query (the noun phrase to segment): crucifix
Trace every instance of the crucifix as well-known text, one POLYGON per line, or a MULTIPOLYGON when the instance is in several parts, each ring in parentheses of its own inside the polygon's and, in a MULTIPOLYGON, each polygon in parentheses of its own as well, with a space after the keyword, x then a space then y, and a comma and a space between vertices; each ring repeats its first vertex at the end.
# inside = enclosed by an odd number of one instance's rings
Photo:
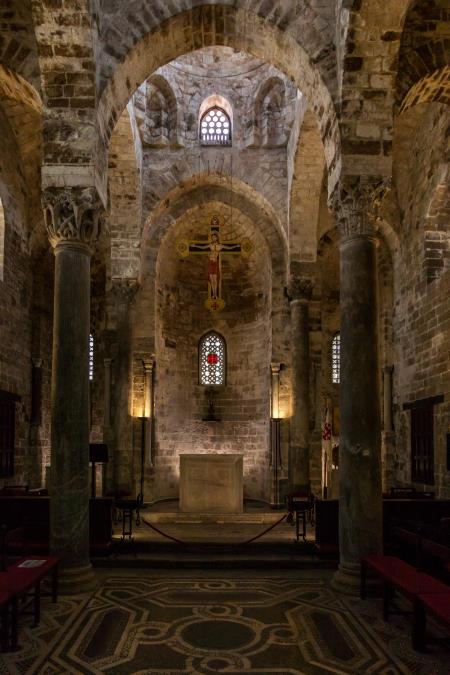
POLYGON ((244 239, 240 242, 224 242, 220 240, 219 223, 218 215, 214 215, 211 219, 208 241, 195 241, 181 240, 177 242, 177 252, 180 257, 188 257, 190 253, 197 254, 208 254, 208 297, 205 301, 205 307, 211 311, 221 311, 225 306, 225 302, 222 297, 221 290, 222 275, 221 274, 221 263, 223 254, 240 254, 246 258, 253 251, 253 245, 250 240, 244 239))

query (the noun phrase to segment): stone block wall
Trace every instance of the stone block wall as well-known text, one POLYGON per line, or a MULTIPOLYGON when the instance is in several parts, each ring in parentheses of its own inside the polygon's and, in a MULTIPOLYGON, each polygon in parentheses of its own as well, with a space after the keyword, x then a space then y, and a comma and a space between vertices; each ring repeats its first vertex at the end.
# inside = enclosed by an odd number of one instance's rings
MULTIPOLYGON (((155 426, 155 470, 149 488, 152 499, 178 495, 179 454, 186 452, 242 452, 244 456, 244 492, 246 497, 269 499, 267 467, 269 446, 271 325, 270 319, 271 295, 270 259, 263 239, 249 220, 236 212, 232 215, 216 203, 188 214, 166 236, 158 257, 156 307, 155 426), (222 292, 226 305, 223 311, 211 314, 203 305, 207 295, 207 255, 192 255, 182 260, 177 257, 175 246, 178 239, 206 239, 212 212, 220 212, 222 240, 240 240, 247 235, 256 247, 247 260, 237 256, 227 256, 222 264, 223 281, 222 292), (198 342, 208 330, 215 330, 225 338, 227 345, 227 383, 215 392, 214 399, 218 422, 204 421, 209 409, 204 387, 198 383, 198 342)), ((146 322, 137 310, 136 323, 146 322)))
POLYGON ((2 203, 5 217, 4 236, 3 278, 0 282, 0 367, 0 389, 20 397, 16 405, 14 476, 5 479, 0 476, 0 485, 5 482, 15 484, 31 483, 35 485, 39 480, 38 472, 29 461, 28 442, 31 395, 31 320, 32 282, 31 261, 23 234, 23 228, 20 210, 16 201, 3 188, 2 193, 2 203))
MULTIPOLYGON (((450 355, 448 347, 450 339, 450 272, 441 268, 439 274, 430 278, 426 265, 429 245, 428 230, 430 223, 430 204, 439 204, 441 200, 435 200, 436 193, 440 196, 440 183, 449 129, 447 107, 436 103, 403 113, 398 123, 404 125, 409 135, 402 155, 402 146, 398 148, 399 155, 404 161, 399 178, 399 203, 404 212, 402 225, 403 234, 399 251, 394 264, 394 304, 393 333, 395 337, 394 380, 394 398, 396 442, 395 455, 395 477, 398 482, 409 484, 411 480, 411 448, 410 411, 404 409, 404 405, 439 395, 444 396, 444 402, 434 407, 434 458, 435 478, 434 485, 418 485, 419 488, 434 489, 439 496, 450 497, 450 474, 446 465, 446 436, 450 428, 450 355), (411 267, 411 260, 415 260, 419 263, 411 267)), ((447 245, 450 237, 450 225, 445 204, 440 213, 433 211, 432 217, 447 245)))
POLYGON ((161 68, 135 92, 133 99, 133 113, 140 138, 138 144, 142 144, 143 204, 144 217, 148 216, 158 202, 169 190, 196 174, 213 173, 242 180, 255 189, 261 191, 279 215, 281 221, 287 226, 287 191, 288 185, 287 152, 296 152, 288 143, 297 105, 297 91, 290 81, 275 68, 241 52, 236 52, 229 48, 215 48, 211 47, 180 58, 161 68), (231 112, 232 128, 232 147, 202 147, 199 140, 199 120, 203 102, 213 95, 231 112), (155 90, 158 97, 160 124, 165 125, 163 137, 165 141, 149 143, 149 126, 154 124, 155 111, 148 109, 154 107, 155 90), (265 142, 264 121, 267 116, 276 118, 278 114, 281 126, 275 143, 265 142), (265 111, 265 106, 278 108, 265 111))

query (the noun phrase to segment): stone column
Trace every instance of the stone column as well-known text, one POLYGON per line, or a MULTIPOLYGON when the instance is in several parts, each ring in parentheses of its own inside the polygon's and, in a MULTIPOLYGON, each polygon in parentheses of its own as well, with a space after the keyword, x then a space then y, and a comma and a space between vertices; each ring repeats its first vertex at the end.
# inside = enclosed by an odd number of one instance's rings
POLYGON ((107 433, 110 427, 111 417, 111 358, 104 358, 104 429, 107 433))
POLYGON ((305 277, 291 276, 289 284, 289 292, 291 316, 292 372, 293 413, 291 420, 291 431, 289 461, 289 491, 309 490, 310 485, 309 430, 309 418, 310 414, 309 395, 309 303, 311 298, 313 283, 311 278, 305 277))
POLYGON ((91 244, 97 239, 100 204, 93 189, 63 189, 55 188, 44 191, 43 205, 46 228, 55 255, 53 350, 51 400, 51 479, 50 502, 50 550, 61 558, 61 585, 64 592, 76 592, 89 589, 95 581, 89 558, 89 382, 90 270, 91 244))
POLYGON ((340 564, 334 578, 335 588, 355 594, 359 585, 360 560, 363 555, 382 552, 382 527, 380 410, 377 313, 377 261, 376 240, 371 216, 372 200, 370 185, 359 185, 341 195, 340 248, 341 362, 340 397, 340 482, 339 515, 340 564))
POLYGON ((154 364, 153 360, 143 360, 144 374, 144 406, 145 428, 145 441, 144 454, 145 464, 149 466, 153 466, 152 432, 153 412, 153 370, 154 364))
POLYGON ((274 419, 279 419, 280 415, 279 404, 279 375, 281 368, 281 363, 271 362, 271 417, 274 419))
POLYGON ((383 492, 388 492, 389 488, 393 486, 395 482, 394 460, 395 452, 395 435, 393 426, 392 409, 392 378, 394 366, 386 364, 383 368, 383 421, 382 444, 382 488, 383 492))
POLYGON ((113 368, 114 386, 111 391, 110 468, 113 490, 117 493, 131 494, 134 489, 134 463, 135 459, 133 449, 133 419, 131 411, 132 399, 132 331, 135 296, 138 289, 138 285, 135 279, 113 279, 111 290, 108 294, 108 304, 107 308, 108 322, 111 327, 111 339, 110 353, 113 360, 113 368))
POLYGON ((393 365, 383 367, 383 401, 384 423, 383 428, 384 432, 393 432, 392 419, 392 381, 393 365))

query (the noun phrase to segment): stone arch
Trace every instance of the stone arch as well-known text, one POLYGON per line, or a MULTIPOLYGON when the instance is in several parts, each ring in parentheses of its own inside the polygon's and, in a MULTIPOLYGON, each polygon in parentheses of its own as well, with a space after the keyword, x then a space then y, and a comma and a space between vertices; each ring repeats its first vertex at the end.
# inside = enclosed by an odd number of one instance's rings
POLYGON ((7 99, 19 102, 40 113, 42 112, 42 102, 40 96, 35 88, 20 75, 0 63, 0 99, 7 99))
POLYGON ((260 143, 263 147, 280 147, 286 145, 287 141, 287 134, 285 114, 286 95, 284 82, 278 77, 273 76, 261 84, 255 100, 255 121, 260 143))
POLYGON ((411 99, 410 92, 421 80, 420 92, 424 95, 427 91, 427 100, 441 100, 439 90, 444 80, 446 66, 450 65, 450 30, 448 22, 450 7, 450 0, 431 0, 426 3, 421 0, 416 0, 409 5, 405 19, 399 55, 398 73, 396 85, 396 96, 397 104, 404 108, 405 98, 411 99), (434 89, 434 99, 430 97, 434 89), (444 69, 444 73, 437 74, 444 69))
POLYGON ((350 12, 342 27, 342 42, 339 47, 342 75, 342 160, 343 172, 350 175, 390 175, 392 164, 391 158, 392 152, 393 119, 397 68, 397 61, 405 18, 411 0, 399 0, 384 7, 381 12, 374 12, 373 3, 345 2, 344 13, 350 12), (389 63, 388 67, 384 69, 384 63, 389 63))
POLYGON ((177 144, 177 129, 178 125, 177 104, 175 96, 170 85, 164 77, 158 74, 154 74, 146 80, 146 108, 145 125, 143 133, 143 140, 148 146, 156 148, 177 144))
MULTIPOLYGON (((203 144, 205 140, 202 133, 202 123, 205 117, 207 118, 208 112, 214 108, 218 108, 220 112, 223 112, 228 124, 229 134, 228 143, 231 144, 234 133, 234 124, 233 107, 225 96, 217 94, 211 94, 204 99, 199 107, 198 120, 198 137, 203 144)), ((227 144, 225 140, 223 144, 227 144)), ((213 142, 212 144, 218 144, 213 142)))
MULTIPOLYGON (((242 181, 235 178, 224 182, 223 176, 199 174, 193 177, 181 185, 174 188, 160 199, 159 203, 155 206, 145 224, 142 236, 142 243, 150 239, 153 247, 158 248, 167 229, 173 221, 177 219, 192 204, 203 201, 217 200, 246 214, 259 224, 262 233, 268 244, 271 253, 273 265, 286 273, 288 257, 288 246, 286 234, 274 210, 264 197, 242 181)), ((144 251, 141 251, 141 270, 142 268, 144 251)))
POLYGON ((449 163, 441 165, 436 181, 436 185, 431 197, 425 218, 424 227, 424 270, 426 282, 430 283, 450 269, 450 224, 448 218, 450 210, 450 172, 449 163))
POLYGON ((232 6, 206 5, 183 12, 168 19, 139 39, 120 64, 115 69, 103 91, 98 104, 97 115, 100 147, 100 156, 105 153, 112 130, 135 89, 152 73, 164 64, 194 49, 215 45, 230 46, 271 62, 290 77, 310 102, 311 106, 318 118, 329 174, 329 190, 333 189, 339 174, 339 131, 333 101, 317 67, 313 66, 305 50, 291 35, 272 25, 250 12, 232 6))
POLYGON ((443 67, 432 72, 415 82, 403 98, 400 109, 400 113, 415 105, 432 102, 445 103, 450 105, 450 64, 443 67))
MULTIPOLYGON (((257 224, 268 248, 268 253, 271 258, 273 281, 272 286, 273 334, 283 336, 285 328, 282 308, 285 302, 284 291, 287 282, 288 266, 288 247, 286 234, 274 211, 264 198, 251 188, 240 181, 233 180, 233 185, 225 184, 222 176, 200 175, 173 189, 161 199, 145 223, 141 241, 141 271, 140 276, 141 286, 145 283, 155 283, 158 253, 162 241, 172 224, 194 205, 214 201, 221 202, 227 209, 232 207, 257 224), (152 279, 147 279, 145 270, 149 270, 152 279)), ((150 298, 144 308, 148 316, 155 316, 154 300, 150 298)), ((282 345, 272 344, 273 352, 282 352, 282 345)))
POLYGON ((212 107, 217 106, 221 108, 226 112, 230 119, 232 126, 233 124, 233 109, 230 103, 227 98, 221 95, 215 94, 211 94, 204 99, 201 104, 199 110, 198 118, 201 119, 204 114, 208 109, 212 107))
POLYGON ((33 84, 36 88, 40 88, 40 75, 38 51, 36 36, 36 25, 31 2, 11 2, 2 4, 3 13, 0 17, 0 62, 33 84))
POLYGON ((2 156, 4 164, 1 171, 3 181, 9 185, 9 191, 20 210, 23 230, 28 227, 34 238, 38 238, 42 242, 45 238, 37 223, 42 223, 42 214, 40 206, 40 177, 42 134, 42 104, 40 96, 36 89, 20 75, 0 64, 0 105, 2 136, 10 137, 8 142, 4 137, 2 156), (9 147, 7 151, 5 144, 9 147))
POLYGON ((290 193, 289 214, 289 241, 290 255, 292 260, 314 261, 316 257, 318 232, 318 223, 320 212, 320 200, 324 178, 325 164, 324 150, 315 115, 308 109, 304 115, 293 163, 293 174, 290 193))

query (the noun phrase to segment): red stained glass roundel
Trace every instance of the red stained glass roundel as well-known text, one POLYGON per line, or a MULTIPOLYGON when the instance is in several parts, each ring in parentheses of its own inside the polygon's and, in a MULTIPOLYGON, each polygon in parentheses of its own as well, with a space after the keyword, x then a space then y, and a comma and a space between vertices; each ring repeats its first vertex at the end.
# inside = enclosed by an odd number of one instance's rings
POLYGON ((226 366, 225 361, 226 356, 225 343, 224 339, 218 334, 212 331, 204 336, 199 344, 199 380, 200 384, 208 386, 215 385, 221 385, 225 384, 225 370, 226 366))

